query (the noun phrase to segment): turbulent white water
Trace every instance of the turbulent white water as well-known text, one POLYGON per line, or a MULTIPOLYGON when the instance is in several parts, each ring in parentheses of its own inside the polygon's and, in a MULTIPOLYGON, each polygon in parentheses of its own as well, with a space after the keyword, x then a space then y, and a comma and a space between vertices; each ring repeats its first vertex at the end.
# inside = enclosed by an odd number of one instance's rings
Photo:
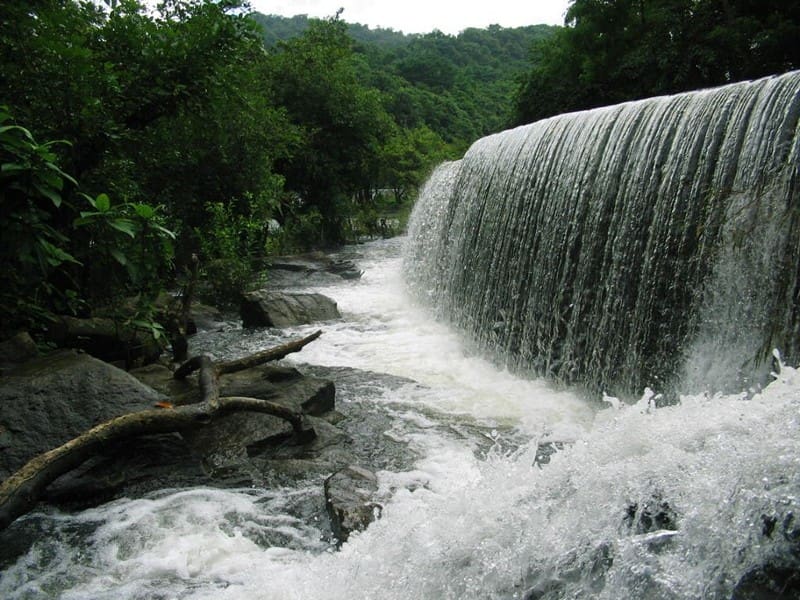
MULTIPOLYGON (((141 500, 122 500, 75 514, 32 514, 4 534, 35 537, 32 548, 0 574, 0 598, 50 598, 90 599, 164 598, 221 599, 307 599, 666 598, 729 598, 740 578, 763 566, 797 569, 800 503, 800 373, 788 367, 761 393, 754 396, 690 396, 674 407, 654 409, 645 397, 638 405, 622 407, 612 399, 599 408, 572 392, 500 371, 473 353, 452 330, 433 321, 408 299, 400 280, 400 241, 367 244, 355 257, 365 273, 361 280, 327 283, 317 288, 337 300, 344 320, 324 325, 324 336, 294 357, 294 362, 346 366, 411 378, 413 382, 373 389, 374 411, 386 411, 392 422, 383 434, 409 446, 417 457, 404 469, 380 472, 382 518, 337 551, 324 538, 319 518, 299 508, 319 488, 166 491, 141 500), (538 441, 566 442, 546 466, 533 465, 538 441)), ((225 352, 237 354, 264 343, 271 332, 223 332, 225 352)), ((345 414, 349 398, 338 399, 345 414)))
POLYGON ((683 383, 696 390, 712 382, 727 390, 766 375, 770 348, 777 346, 800 358, 800 280, 800 71, 760 80, 557 116, 477 140, 461 160, 441 168, 421 195, 408 232, 413 242, 410 278, 444 318, 466 332, 485 352, 496 354, 518 368, 593 389, 634 397, 647 385, 669 392, 683 383), (682 357, 689 358, 690 372, 682 373, 682 357))

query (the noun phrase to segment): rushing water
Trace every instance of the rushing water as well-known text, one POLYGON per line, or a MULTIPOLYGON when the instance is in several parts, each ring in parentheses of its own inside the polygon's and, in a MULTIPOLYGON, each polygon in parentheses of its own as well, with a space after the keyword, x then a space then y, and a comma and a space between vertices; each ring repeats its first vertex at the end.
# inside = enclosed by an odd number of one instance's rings
MULTIPOLYGON (((800 338, 798 180, 800 72, 777 78, 558 117, 478 141, 462 160, 439 168, 422 196, 406 257, 405 275, 415 291, 412 299, 401 276, 401 240, 377 242, 344 251, 365 273, 359 281, 317 276, 282 283, 325 293, 337 301, 344 318, 323 325, 324 336, 286 361, 337 382, 337 406, 360 461, 378 472, 381 518, 337 549, 326 518, 319 475, 284 478, 262 474, 265 486, 228 490, 201 488, 166 490, 139 499, 122 499, 74 514, 51 511, 29 514, 0 535, 0 597, 12 599, 511 599, 742 599, 800 598, 800 373, 769 353, 774 344, 796 356, 800 338), (775 372, 758 387, 741 388, 757 354, 764 375, 772 361, 775 372), (678 378, 692 391, 663 407, 656 393, 678 378), (628 403, 607 395, 591 398, 564 384, 575 380, 605 393, 625 392, 628 403), (554 375, 560 386, 530 375, 554 375), (457 324, 467 338, 434 317, 457 324)), ((193 349, 229 359, 313 329, 245 331, 232 325, 195 337, 193 349)))
POLYGON ((800 128, 800 71, 782 76, 558 116, 480 139, 460 161, 443 166, 422 196, 409 234, 415 241, 409 274, 418 289, 438 308, 438 315, 468 332, 484 351, 501 354, 511 366, 602 391, 635 397, 646 384, 667 392, 682 384, 700 390, 710 383, 729 390, 768 373, 770 350, 776 346, 795 357, 800 343, 800 128))
MULTIPOLYGON (((382 518, 335 551, 320 513, 304 507, 319 501, 319 482, 272 489, 213 490, 208 488, 169 490, 137 500, 121 500, 74 514, 48 512, 28 515, 3 534, 4 542, 31 546, 0 575, 0 597, 9 599, 50 598, 91 599, 163 598, 222 599, 327 599, 646 598, 730 598, 737 582, 766 564, 773 571, 798 568, 800 473, 800 374, 787 366, 760 395, 687 395, 678 406, 654 409, 647 395, 636 405, 624 406, 610 398, 600 407, 567 389, 513 375, 480 358, 454 331, 436 322, 408 298, 400 277, 400 239, 366 245, 349 252, 365 273, 360 281, 324 280, 303 283, 337 299, 344 319, 323 325, 324 335, 291 359, 302 369, 305 363, 360 369, 338 385, 338 407, 347 416, 356 403, 366 404, 386 423, 378 435, 408 448, 412 458, 379 472, 382 518), (534 464, 538 443, 564 442, 546 465, 534 464)), ((233 327, 197 338, 195 345, 221 355, 243 354, 275 339, 269 329, 248 332, 233 327)), ((310 330, 300 328, 285 333, 296 335, 310 330)))

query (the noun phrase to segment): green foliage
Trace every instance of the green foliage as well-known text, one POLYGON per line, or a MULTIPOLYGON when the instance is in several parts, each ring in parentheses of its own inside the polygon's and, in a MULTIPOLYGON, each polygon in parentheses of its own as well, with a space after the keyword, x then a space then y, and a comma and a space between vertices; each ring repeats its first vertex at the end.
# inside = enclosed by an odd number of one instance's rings
POLYGON ((256 196, 248 194, 238 203, 211 202, 205 206, 206 226, 195 231, 200 242, 200 261, 210 288, 209 294, 212 300, 221 305, 236 304, 255 277, 265 256, 277 251, 281 243, 278 233, 270 230, 270 223, 275 221, 271 218, 280 208, 278 193, 283 181, 275 177, 271 189, 256 196))
POLYGON ((145 203, 121 203, 114 205, 106 194, 100 194, 95 198, 81 194, 92 210, 82 210, 72 224, 81 231, 76 231, 75 239, 83 241, 82 254, 84 266, 82 277, 84 284, 84 296, 88 299, 101 302, 111 297, 136 293, 142 299, 154 300, 161 291, 166 274, 171 271, 175 234, 165 226, 166 220, 161 209, 145 203))
POLYGON ((37 143, 30 131, 13 123, 7 107, 0 107, 0 229, 2 236, 0 243, 0 260, 4 266, 0 273, 0 306, 7 317, 5 328, 9 330, 45 319, 52 308, 75 309, 77 302, 76 294, 69 276, 68 265, 80 264, 68 249, 68 238, 61 229, 60 215, 68 209, 63 196, 65 184, 75 185, 75 181, 58 167, 52 148, 58 142, 37 143))
POLYGON ((144 203, 129 203, 113 206, 106 193, 93 198, 76 192, 77 182, 60 168, 52 148, 56 142, 37 143, 28 129, 12 124, 11 114, 4 106, 0 111, 0 228, 3 233, 0 245, 0 258, 5 266, 0 277, 0 305, 8 316, 4 326, 7 331, 20 327, 43 328, 54 313, 76 313, 92 298, 107 298, 115 293, 135 291, 141 293, 159 281, 159 271, 171 255, 171 232, 165 228, 156 208, 144 203), (71 200, 73 196, 88 203, 89 210, 79 212, 71 200), (112 261, 125 269, 113 268, 112 261))
POLYGON ((389 30, 372 30, 338 20, 280 19, 255 15, 272 38, 267 50, 258 25, 238 0, 167 0, 156 5, 132 0, 99 3, 75 0, 0 3, 0 100, 9 107, 0 112, 2 258, 9 267, 2 273, 1 305, 14 317, 9 327, 43 321, 50 313, 85 312, 102 305, 121 305, 120 297, 133 295, 139 300, 130 319, 153 325, 154 299, 197 253, 219 300, 237 297, 264 255, 340 243, 351 222, 366 230, 388 214, 407 210, 420 184, 435 163, 461 152, 478 136, 502 128, 509 113, 511 85, 532 39, 549 33, 550 28, 467 30, 459 36, 408 36, 389 30), (37 139, 65 141, 40 144, 37 139), (26 128, 11 121, 12 113, 26 128))
POLYGON ((309 248, 320 247, 324 241, 322 237, 323 225, 323 216, 317 208, 313 207, 309 209, 295 210, 288 215, 280 232, 275 238, 276 244, 272 249, 274 254, 286 254, 300 252, 309 248))
POLYGON ((429 174, 432 166, 445 160, 448 154, 448 148, 442 139, 425 125, 416 128, 398 130, 381 149, 380 161, 382 166, 380 180, 386 188, 390 188, 393 192, 397 203, 402 203, 409 200, 411 194, 422 184, 429 174))
POLYGON ((668 94, 788 71, 800 67, 800 47, 796 42, 800 34, 800 6, 797 2, 733 0, 616 0, 573 0, 566 15, 567 25, 551 40, 538 45, 534 50, 528 74, 521 80, 516 102, 516 123, 523 123, 560 113, 662 94, 668 94))
POLYGON ((275 101, 285 108, 292 124, 302 133, 291 155, 277 162, 277 168, 286 178, 287 188, 298 195, 307 211, 314 209, 321 215, 322 239, 325 245, 337 244, 342 240, 340 208, 344 198, 349 198, 368 181, 370 174, 376 172, 378 150, 392 129, 391 119, 382 106, 379 94, 359 83, 354 57, 345 24, 337 19, 312 21, 308 30, 303 36, 280 44, 272 59, 271 84, 275 101))
MULTIPOLYGON (((513 114, 513 99, 517 79, 527 70, 530 47, 538 40, 550 37, 556 28, 545 25, 505 28, 494 25, 486 29, 469 28, 454 37, 437 31, 423 35, 417 34, 407 35, 388 29, 372 29, 356 24, 346 24, 346 31, 355 42, 354 51, 359 59, 358 75, 363 84, 381 90, 384 105, 397 125, 404 128, 428 127, 451 146, 450 158, 454 158, 479 137, 506 128, 513 114)), ((313 20, 301 15, 290 19, 257 14, 253 16, 262 28, 265 43, 271 47, 300 36, 307 32, 313 20)))

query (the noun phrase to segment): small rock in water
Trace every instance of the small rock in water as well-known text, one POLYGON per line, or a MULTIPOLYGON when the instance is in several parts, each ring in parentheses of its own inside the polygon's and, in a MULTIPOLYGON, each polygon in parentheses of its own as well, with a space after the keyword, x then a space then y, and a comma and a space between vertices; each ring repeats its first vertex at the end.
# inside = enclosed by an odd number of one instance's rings
POLYGON ((340 544, 346 542, 352 532, 363 530, 380 515, 382 506, 372 500, 378 488, 378 483, 375 474, 368 470, 359 466, 351 465, 331 475, 325 482, 324 486, 327 510, 331 519, 332 528, 340 544))

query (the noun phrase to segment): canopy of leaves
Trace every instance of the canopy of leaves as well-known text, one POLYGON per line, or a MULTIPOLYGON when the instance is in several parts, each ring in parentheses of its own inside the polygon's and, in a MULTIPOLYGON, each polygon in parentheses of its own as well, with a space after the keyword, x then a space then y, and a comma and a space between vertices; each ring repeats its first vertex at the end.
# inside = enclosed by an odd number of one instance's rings
POLYGON ((560 113, 656 95, 668 94, 784 72, 800 67, 800 3, 777 0, 573 0, 567 12, 566 25, 550 40, 540 43, 534 50, 532 64, 518 91, 515 122, 524 123, 560 113))
MULTIPOLYGON (((518 79, 529 67, 530 48, 539 41, 548 39, 557 28, 545 25, 509 28, 493 25, 485 29, 468 28, 455 37, 436 31, 429 34, 405 34, 389 29, 371 29, 359 24, 345 24, 347 33, 354 40, 353 50, 360 59, 357 75, 363 84, 381 91, 384 105, 396 123, 403 128, 427 127, 452 147, 449 156, 455 157, 476 139, 508 127, 513 113, 513 99, 518 79)), ((314 20, 302 15, 288 18, 255 14, 254 19, 260 24, 266 47, 304 35, 314 20)))

